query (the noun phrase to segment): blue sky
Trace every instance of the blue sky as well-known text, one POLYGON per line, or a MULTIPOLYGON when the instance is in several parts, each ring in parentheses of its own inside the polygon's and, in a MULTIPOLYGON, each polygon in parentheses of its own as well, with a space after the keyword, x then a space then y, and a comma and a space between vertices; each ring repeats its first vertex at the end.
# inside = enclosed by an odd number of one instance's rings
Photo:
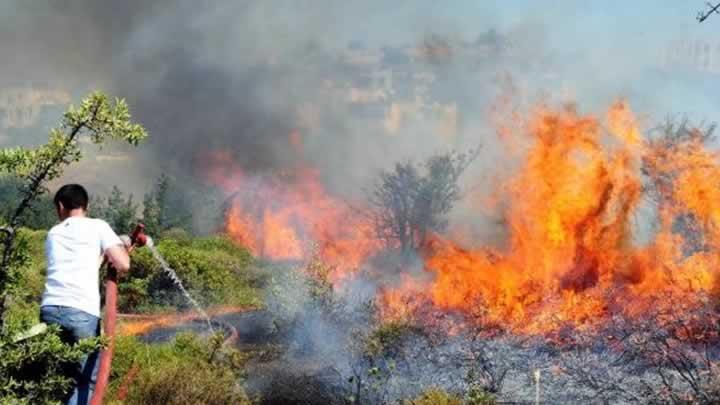
POLYGON ((347 4, 340 23, 347 38, 367 38, 370 43, 386 42, 390 38, 400 42, 411 42, 417 39, 417 32, 446 29, 471 38, 489 27, 495 27, 502 31, 522 23, 543 23, 551 40, 563 42, 569 47, 581 45, 582 41, 606 43, 630 36, 632 40, 638 41, 687 35, 701 37, 715 37, 720 31, 720 15, 712 17, 702 24, 698 24, 695 18, 698 11, 706 7, 704 1, 652 0, 621 1, 617 0, 587 1, 554 0, 542 1, 516 0, 499 2, 463 0, 441 2, 430 0, 382 2, 376 6, 347 4), (354 19, 355 15, 368 15, 357 11, 370 8, 371 19, 354 19))

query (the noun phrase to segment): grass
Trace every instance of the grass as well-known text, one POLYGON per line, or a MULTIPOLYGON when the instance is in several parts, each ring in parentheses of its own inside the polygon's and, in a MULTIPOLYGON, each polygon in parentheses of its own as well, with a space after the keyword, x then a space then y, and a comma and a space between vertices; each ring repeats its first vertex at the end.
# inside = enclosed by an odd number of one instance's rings
POLYGON ((109 395, 111 404, 231 404, 250 404, 249 400, 240 383, 243 376, 245 357, 238 351, 221 347, 213 340, 205 341, 187 332, 176 336, 171 342, 160 344, 146 344, 133 337, 118 337, 112 371, 109 395))
MULTIPOLYGON (((237 246, 225 236, 213 236, 209 237, 189 239, 184 238, 178 239, 167 238, 160 241, 157 247, 170 266, 175 270, 190 294, 204 306, 219 305, 247 307, 260 307, 263 303, 261 289, 266 284, 267 274, 256 262, 247 250, 237 246)), ((177 288, 163 271, 148 249, 138 249, 132 256, 132 268, 127 278, 120 281, 119 309, 124 312, 147 313, 166 312, 168 308, 185 308, 188 304, 177 288)))

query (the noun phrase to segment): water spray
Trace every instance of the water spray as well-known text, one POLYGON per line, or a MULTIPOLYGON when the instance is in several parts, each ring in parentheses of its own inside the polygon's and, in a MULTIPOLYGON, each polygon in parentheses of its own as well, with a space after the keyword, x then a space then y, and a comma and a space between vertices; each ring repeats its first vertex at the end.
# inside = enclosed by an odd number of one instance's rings
MULTIPOLYGON (((104 332, 109 341, 107 346, 100 356, 100 363, 97 376, 95 392, 90 405, 101 405, 108 384, 115 341, 115 328, 117 317, 117 271, 111 266, 107 267, 105 314, 104 325, 104 332)), ((176 273, 165 260, 156 248, 151 237, 145 234, 145 228, 144 224, 138 224, 130 236, 130 244, 133 248, 146 246, 161 266, 166 275, 170 278, 198 313, 204 318, 210 332, 214 333, 211 319, 194 298, 189 293, 176 273)))
MULTIPOLYGON (((107 269, 105 299, 105 316, 103 324, 104 328, 104 332, 108 339, 108 346, 100 353, 100 362, 96 380, 96 384, 94 394, 92 398, 91 405, 101 405, 108 384, 111 365, 115 342, 115 329, 117 317, 117 270, 112 266, 108 264, 107 269)), ((141 247, 147 245, 148 237, 144 234, 144 224, 138 224, 130 236, 130 240, 131 246, 141 247)))
POLYGON ((214 333, 214 331, 210 317, 202 308, 199 304, 189 293, 184 286, 177 274, 169 265, 154 246, 153 241, 149 236, 146 236, 146 242, 145 244, 151 252, 155 260, 159 262, 166 275, 169 277, 182 293, 188 302, 192 304, 194 308, 204 319, 211 333, 214 333))

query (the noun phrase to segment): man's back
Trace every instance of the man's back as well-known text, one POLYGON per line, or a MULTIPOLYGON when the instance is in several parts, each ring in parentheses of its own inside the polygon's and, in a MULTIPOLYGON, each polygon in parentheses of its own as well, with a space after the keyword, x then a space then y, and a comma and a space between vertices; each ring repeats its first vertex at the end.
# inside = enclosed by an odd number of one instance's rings
POLYGON ((100 316, 99 276, 99 268, 102 262, 102 254, 109 247, 122 244, 119 238, 106 222, 99 219, 83 217, 69 217, 51 229, 48 234, 45 246, 47 261, 47 280, 41 306, 54 305, 72 307, 98 317, 100 316))

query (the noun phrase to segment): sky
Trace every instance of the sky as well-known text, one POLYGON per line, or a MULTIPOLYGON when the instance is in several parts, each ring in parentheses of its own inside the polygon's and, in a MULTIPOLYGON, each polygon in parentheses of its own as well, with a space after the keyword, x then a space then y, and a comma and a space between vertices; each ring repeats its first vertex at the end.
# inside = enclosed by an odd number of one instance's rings
POLYGON ((370 42, 385 43, 390 37, 396 41, 412 43, 420 32, 436 29, 440 27, 457 30, 457 34, 474 38, 490 24, 502 31, 522 23, 550 21, 553 25, 545 27, 550 37, 568 47, 582 46, 583 40, 605 43, 609 45, 619 37, 631 36, 636 42, 657 37, 664 38, 681 35, 713 38, 717 33, 719 23, 709 19, 701 25, 695 20, 697 12, 706 8, 705 1, 647 0, 621 1, 617 0, 591 1, 552 0, 538 1, 525 0, 495 1, 459 0, 444 2, 428 0, 402 0, 391 2, 392 6, 380 5, 375 9, 371 19, 359 21, 353 18, 354 10, 353 5, 347 7, 338 26, 343 27, 344 39, 367 36, 370 42))

